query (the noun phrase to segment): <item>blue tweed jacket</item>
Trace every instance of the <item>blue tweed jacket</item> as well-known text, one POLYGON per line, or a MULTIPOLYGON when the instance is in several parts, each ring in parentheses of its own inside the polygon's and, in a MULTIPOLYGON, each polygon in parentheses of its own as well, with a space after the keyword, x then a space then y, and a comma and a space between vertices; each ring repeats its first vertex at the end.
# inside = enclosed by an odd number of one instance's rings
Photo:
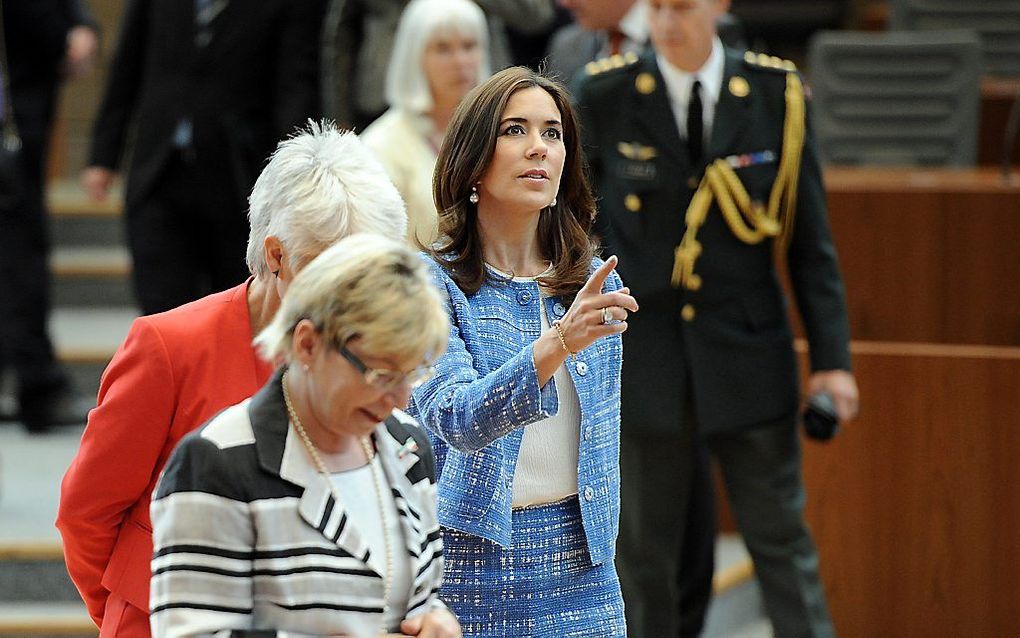
MULTIPOLYGON (((541 299, 538 284, 490 278, 475 295, 466 296, 440 266, 428 259, 436 284, 446 298, 452 325, 447 352, 436 364, 437 375, 414 391, 409 410, 430 433, 437 457, 439 523, 486 539, 509 547, 512 533, 511 510, 513 477, 525 426, 558 412, 558 399, 554 380, 539 388, 533 354, 533 343, 541 333, 540 303, 545 303, 550 322, 566 313, 565 301, 554 298, 541 299)), ((619 519, 619 455, 621 338, 617 335, 599 340, 565 363, 578 392, 581 414, 578 471, 579 500, 589 553, 594 565, 613 559, 619 519)), ((604 286, 605 292, 623 287, 620 277, 613 271, 604 286)), ((596 259, 592 264, 593 271, 602 263, 596 259)))

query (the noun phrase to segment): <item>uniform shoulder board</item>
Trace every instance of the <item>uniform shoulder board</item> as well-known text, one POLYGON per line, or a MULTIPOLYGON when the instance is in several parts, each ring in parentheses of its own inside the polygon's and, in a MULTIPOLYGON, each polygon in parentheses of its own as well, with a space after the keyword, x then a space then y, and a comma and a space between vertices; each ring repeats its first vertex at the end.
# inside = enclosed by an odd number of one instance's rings
POLYGON ((744 59, 747 64, 752 67, 781 72, 793 72, 797 71, 795 63, 791 61, 762 53, 756 53, 748 50, 744 55, 744 59))
POLYGON ((618 54, 596 60, 586 64, 585 69, 587 75, 592 76, 600 74, 611 70, 625 68, 635 64, 640 60, 635 52, 628 52, 624 54, 618 54))

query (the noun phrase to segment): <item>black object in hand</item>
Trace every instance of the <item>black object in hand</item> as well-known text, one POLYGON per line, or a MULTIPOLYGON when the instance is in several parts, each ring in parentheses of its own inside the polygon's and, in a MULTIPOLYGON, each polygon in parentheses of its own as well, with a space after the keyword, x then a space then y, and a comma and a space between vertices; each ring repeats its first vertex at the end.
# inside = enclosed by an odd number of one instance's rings
POLYGON ((802 417, 806 434, 809 438, 820 441, 827 441, 834 437, 839 429, 839 421, 832 396, 825 391, 811 395, 808 399, 807 404, 802 417))

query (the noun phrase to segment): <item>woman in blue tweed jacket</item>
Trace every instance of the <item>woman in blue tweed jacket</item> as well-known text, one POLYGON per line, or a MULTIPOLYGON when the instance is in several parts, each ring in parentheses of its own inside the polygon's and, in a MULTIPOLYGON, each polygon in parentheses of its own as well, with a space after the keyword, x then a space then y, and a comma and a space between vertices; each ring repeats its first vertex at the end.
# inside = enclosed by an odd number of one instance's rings
POLYGON ((625 636, 623 603, 613 561, 619 514, 619 420, 621 341, 628 313, 638 306, 613 270, 616 260, 598 261, 589 233, 595 210, 585 175, 574 115, 562 86, 525 68, 501 71, 467 95, 451 122, 437 164, 433 190, 440 213, 440 240, 431 250, 433 274, 447 301, 452 324, 447 353, 436 363, 437 375, 414 392, 410 408, 432 435, 439 469, 439 515, 446 551, 444 599, 458 614, 465 636, 625 636))

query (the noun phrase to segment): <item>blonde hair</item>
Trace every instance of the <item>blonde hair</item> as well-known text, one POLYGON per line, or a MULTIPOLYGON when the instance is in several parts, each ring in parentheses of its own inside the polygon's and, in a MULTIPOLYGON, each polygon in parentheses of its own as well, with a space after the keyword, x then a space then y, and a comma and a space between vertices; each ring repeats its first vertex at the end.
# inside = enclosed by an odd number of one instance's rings
POLYGON ((305 127, 280 143, 257 180, 249 199, 250 232, 247 248, 247 262, 250 272, 259 277, 265 277, 269 270, 263 248, 267 236, 276 236, 288 253, 289 264, 295 268, 342 237, 361 232, 376 233, 397 240, 406 236, 407 219, 403 200, 374 155, 352 132, 341 130, 331 121, 314 122, 310 120, 305 127))
POLYGON ((339 241, 310 262, 293 280, 274 319, 253 341, 267 360, 290 362, 293 330, 302 319, 309 319, 329 343, 340 345, 358 336, 362 348, 376 356, 432 363, 444 352, 449 334, 449 322, 446 311, 423 260, 403 243, 376 235, 356 234, 339 241))

